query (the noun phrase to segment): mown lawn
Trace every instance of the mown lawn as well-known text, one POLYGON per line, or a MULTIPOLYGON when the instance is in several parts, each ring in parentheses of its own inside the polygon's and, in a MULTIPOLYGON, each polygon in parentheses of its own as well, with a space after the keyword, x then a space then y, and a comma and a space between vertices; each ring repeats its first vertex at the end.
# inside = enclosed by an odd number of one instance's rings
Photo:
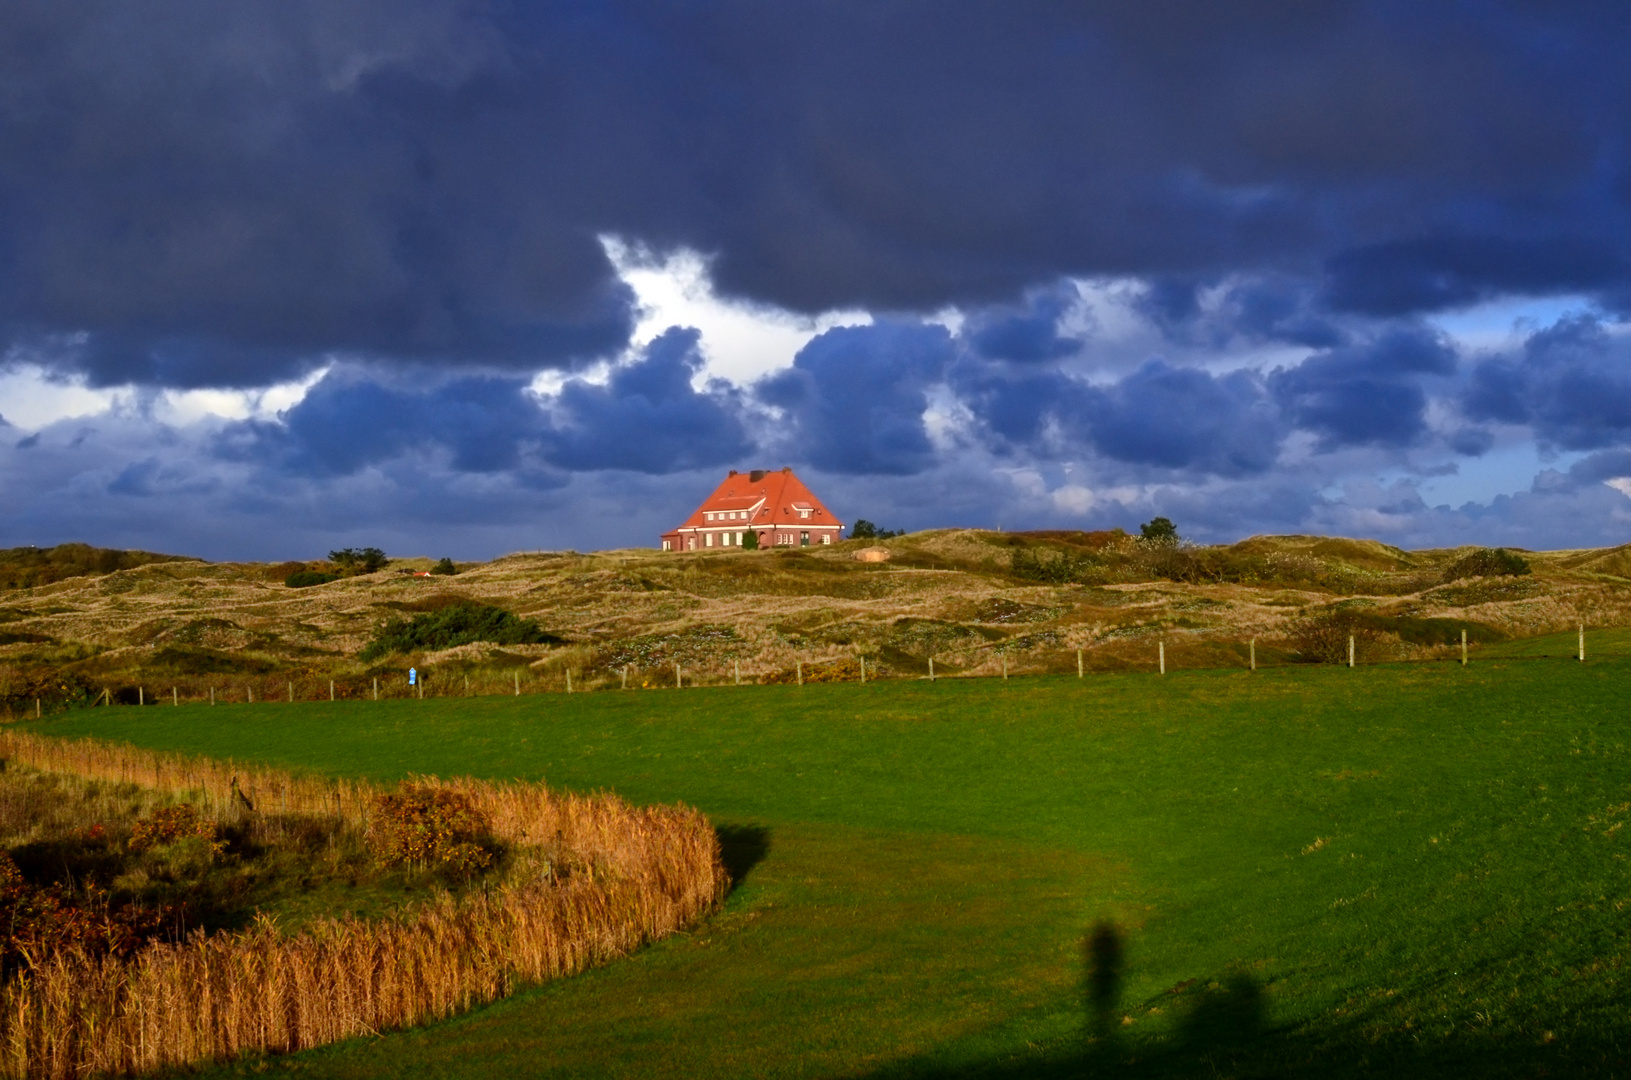
POLYGON ((636 801, 688 801, 714 816, 743 877, 725 910, 698 931, 608 967, 426 1029, 357 1041, 271 1063, 315 1076, 953 1077, 1081 1076, 1623 1075, 1631 1036, 1631 782, 1631 660, 1482 659, 1467 670, 1451 664, 992 680, 731 688, 372 703, 99 709, 41 727, 340 774, 517 776, 580 789, 611 788, 636 801), (1094 1015, 1085 996, 1084 936, 1097 922, 1113 923, 1125 947, 1113 1008, 1094 1015))

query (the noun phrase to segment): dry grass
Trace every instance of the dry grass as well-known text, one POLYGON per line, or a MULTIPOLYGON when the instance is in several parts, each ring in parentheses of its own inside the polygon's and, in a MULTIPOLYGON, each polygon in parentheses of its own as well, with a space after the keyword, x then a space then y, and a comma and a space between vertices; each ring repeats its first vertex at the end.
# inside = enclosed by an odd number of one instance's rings
MULTIPOLYGON (((0 1073, 20 1077, 68 1077, 134 1073, 261 1052, 284 1052, 442 1017, 508 994, 514 987, 582 970, 694 923, 718 903, 727 885, 716 836, 703 815, 682 807, 635 808, 611 795, 584 797, 552 792, 538 785, 419 780, 457 793, 489 817, 495 837, 525 852, 501 886, 457 900, 447 895, 389 920, 320 919, 288 937, 264 919, 247 931, 150 946, 132 959, 98 958, 72 949, 39 959, 0 990, 0 1073)), ((370 807, 384 789, 362 782, 338 782, 91 741, 59 741, 21 733, 0 733, 0 756, 30 767, 192 795, 216 813, 232 812, 234 779, 256 806, 340 818, 366 832, 370 807)))
MULTIPOLYGON (((96 692, 106 685, 135 703, 139 686, 147 700, 225 700, 312 699, 364 697, 408 695, 407 666, 431 671, 427 695, 560 691, 620 686, 627 666, 631 685, 672 685, 672 663, 681 663, 688 682, 758 681, 804 664, 837 664, 863 654, 879 677, 921 675, 931 653, 939 666, 974 673, 1050 671, 1073 669, 1078 648, 1115 663, 1133 642, 1163 639, 1178 650, 1247 640, 1283 645, 1298 617, 1340 600, 1361 602, 1380 615, 1464 619, 1516 636, 1631 620, 1626 549, 1531 554, 1533 576, 1441 583, 1442 570, 1469 549, 1407 552, 1371 541, 1313 537, 1259 537, 1203 553, 1211 563, 1251 564, 1251 584, 1160 580, 1156 563, 1083 536, 939 530, 881 542, 855 541, 817 550, 668 555, 647 551, 518 554, 467 569, 455 577, 415 578, 388 570, 296 591, 268 579, 266 565, 168 562, 0 594, 0 693, 15 713, 31 702, 5 688, 29 664, 77 673, 96 692), (469 646, 363 664, 355 658, 382 619, 436 608, 456 600, 499 604, 570 640, 568 646, 469 646), (1018 580, 1008 570, 1019 548, 1121 558, 1101 585, 1050 585, 1018 580), (912 628, 924 619, 958 625, 967 632, 928 642, 912 628), (864 545, 888 548, 891 562, 863 565, 851 556, 864 545), (1039 620, 1006 618, 1003 603, 1049 613, 1039 620)), ((1433 653, 1383 636, 1391 655, 1409 658, 1433 653)))

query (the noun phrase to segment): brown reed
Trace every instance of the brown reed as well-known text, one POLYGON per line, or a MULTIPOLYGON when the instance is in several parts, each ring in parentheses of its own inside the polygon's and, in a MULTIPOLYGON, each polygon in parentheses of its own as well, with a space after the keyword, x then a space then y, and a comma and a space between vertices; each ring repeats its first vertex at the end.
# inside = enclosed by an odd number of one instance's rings
MULTIPOLYGON (((245 931, 152 946, 127 961, 70 950, 40 958, 0 990, 0 1076, 58 1078, 132 1074, 255 1053, 286 1052, 433 1020, 506 995, 518 986, 584 970, 696 922, 720 901, 727 885, 716 834, 702 813, 681 806, 637 808, 612 795, 574 796, 531 784, 417 780, 459 792, 491 817, 495 835, 512 844, 569 852, 583 873, 517 881, 457 901, 449 895, 388 920, 322 919, 289 937, 264 918, 245 931)), ((230 797, 233 778, 258 807, 346 817, 365 827, 370 799, 384 790, 366 782, 328 780, 88 740, 67 741, 0 731, 0 756, 35 768, 204 795, 217 813, 235 813, 230 797)))

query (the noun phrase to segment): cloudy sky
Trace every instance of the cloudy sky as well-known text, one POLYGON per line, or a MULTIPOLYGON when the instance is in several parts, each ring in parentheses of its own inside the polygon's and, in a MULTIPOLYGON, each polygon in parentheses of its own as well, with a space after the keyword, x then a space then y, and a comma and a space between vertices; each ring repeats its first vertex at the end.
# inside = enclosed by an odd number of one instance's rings
POLYGON ((310 558, 347 543, 470 559, 516 550, 651 545, 731 468, 794 466, 839 515, 894 527, 1127 528, 1162 513, 1199 541, 1290 531, 1368 536, 1412 547, 1477 543, 1560 548, 1631 541, 1631 5, 1545 2, 964 2, 696 0, 662 3, 411 0, 13 0, 0 11, 0 546, 83 541, 225 558, 310 558))

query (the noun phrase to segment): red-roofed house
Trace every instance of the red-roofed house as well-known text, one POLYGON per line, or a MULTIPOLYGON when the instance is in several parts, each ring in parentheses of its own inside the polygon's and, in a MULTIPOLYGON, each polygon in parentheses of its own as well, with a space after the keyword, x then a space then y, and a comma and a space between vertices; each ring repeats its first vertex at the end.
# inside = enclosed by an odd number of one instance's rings
POLYGON ((663 551, 690 551, 741 547, 745 533, 756 532, 759 547, 825 545, 841 540, 844 526, 787 467, 777 472, 758 470, 743 474, 732 470, 718 488, 678 527, 660 537, 663 551))

